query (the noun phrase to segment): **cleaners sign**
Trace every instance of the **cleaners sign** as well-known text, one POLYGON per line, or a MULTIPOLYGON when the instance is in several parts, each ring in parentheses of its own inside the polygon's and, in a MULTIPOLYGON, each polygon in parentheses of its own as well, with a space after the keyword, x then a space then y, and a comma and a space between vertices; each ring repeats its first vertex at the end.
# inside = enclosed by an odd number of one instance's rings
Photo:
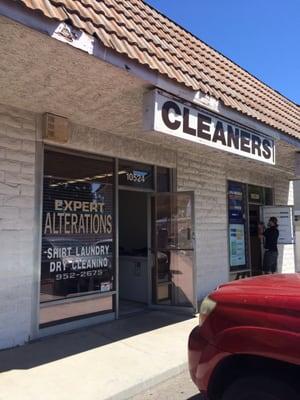
POLYGON ((155 90, 149 96, 146 102, 146 112, 144 124, 145 130, 150 130, 160 132, 197 143, 202 144, 245 157, 271 164, 275 164, 275 147, 274 140, 269 137, 253 131, 233 122, 220 118, 201 109, 191 107, 169 98, 162 95, 155 90))

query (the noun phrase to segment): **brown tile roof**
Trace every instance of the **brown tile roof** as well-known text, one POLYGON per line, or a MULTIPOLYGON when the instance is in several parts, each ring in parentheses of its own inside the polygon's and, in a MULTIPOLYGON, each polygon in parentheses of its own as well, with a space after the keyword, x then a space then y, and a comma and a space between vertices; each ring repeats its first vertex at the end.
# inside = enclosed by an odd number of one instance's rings
POLYGON ((97 37, 105 46, 125 55, 194 90, 199 90, 220 100, 226 105, 288 134, 300 138, 300 107, 269 87, 188 32, 140 0, 17 0, 30 8, 41 11, 45 16, 62 21, 71 21, 73 26, 97 37))

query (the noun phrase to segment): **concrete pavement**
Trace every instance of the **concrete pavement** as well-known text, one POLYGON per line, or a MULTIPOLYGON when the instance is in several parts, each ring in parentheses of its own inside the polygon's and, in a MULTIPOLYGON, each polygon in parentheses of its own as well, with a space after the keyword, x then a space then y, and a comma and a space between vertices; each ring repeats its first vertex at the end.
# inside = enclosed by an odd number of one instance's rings
POLYGON ((121 400, 126 399, 181 372, 186 369, 186 351, 188 334, 197 323, 197 319, 174 313, 158 311, 151 311, 119 320, 69 333, 62 334, 40 340, 22 347, 0 352, 0 400, 68 400, 72 399, 107 400, 121 400))
POLYGON ((197 388, 190 378, 188 371, 185 371, 157 385, 130 398, 130 400, 204 400, 204 398, 199 392, 197 388))

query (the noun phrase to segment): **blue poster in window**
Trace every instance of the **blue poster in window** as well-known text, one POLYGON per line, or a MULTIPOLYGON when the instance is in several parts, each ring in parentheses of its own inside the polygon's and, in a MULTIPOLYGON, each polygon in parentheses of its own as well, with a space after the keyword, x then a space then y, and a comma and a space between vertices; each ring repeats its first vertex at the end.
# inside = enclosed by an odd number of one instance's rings
POLYGON ((232 223, 236 222, 237 223, 244 223, 244 202, 243 189, 242 185, 234 182, 230 182, 228 188, 228 202, 229 218, 229 222, 232 223))

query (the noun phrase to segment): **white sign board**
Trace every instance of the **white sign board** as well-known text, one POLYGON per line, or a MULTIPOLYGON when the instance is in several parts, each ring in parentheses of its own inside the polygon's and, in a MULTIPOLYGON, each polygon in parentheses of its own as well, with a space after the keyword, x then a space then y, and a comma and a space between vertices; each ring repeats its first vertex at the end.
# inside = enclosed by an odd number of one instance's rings
POLYGON ((273 139, 269 137, 221 117, 195 106, 191 107, 177 100, 168 97, 155 90, 147 95, 145 100, 144 121, 144 130, 160 132, 193 142, 206 145, 214 148, 270 164, 275 164, 275 144, 273 139))
POLYGON ((265 226, 267 226, 270 217, 276 217, 278 222, 278 227, 279 233, 278 244, 294 244, 294 237, 293 214, 293 208, 289 206, 262 206, 262 215, 265 226))

